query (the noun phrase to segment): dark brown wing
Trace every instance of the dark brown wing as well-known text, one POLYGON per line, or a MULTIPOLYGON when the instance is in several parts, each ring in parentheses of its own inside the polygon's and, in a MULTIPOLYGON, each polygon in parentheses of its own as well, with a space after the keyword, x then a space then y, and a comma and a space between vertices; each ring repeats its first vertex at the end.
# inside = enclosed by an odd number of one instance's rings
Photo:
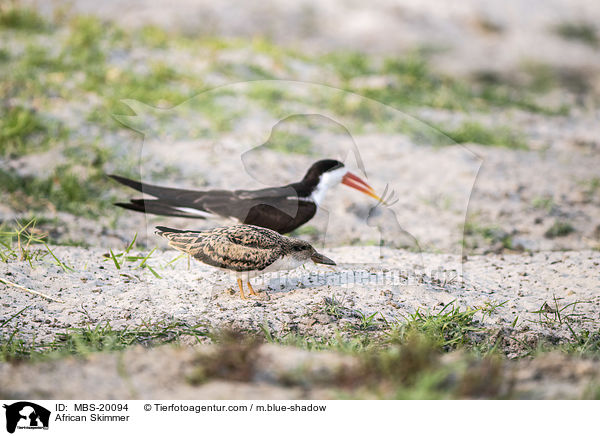
POLYGON ((267 204, 264 203, 255 205, 250 208, 243 222, 246 224, 255 225, 271 229, 283 234, 291 232, 312 219, 316 213, 317 207, 315 203, 301 200, 283 200, 279 202, 267 204), (297 209, 292 215, 285 212, 294 207, 297 209), (294 205, 285 206, 281 203, 285 201, 292 203, 294 205))

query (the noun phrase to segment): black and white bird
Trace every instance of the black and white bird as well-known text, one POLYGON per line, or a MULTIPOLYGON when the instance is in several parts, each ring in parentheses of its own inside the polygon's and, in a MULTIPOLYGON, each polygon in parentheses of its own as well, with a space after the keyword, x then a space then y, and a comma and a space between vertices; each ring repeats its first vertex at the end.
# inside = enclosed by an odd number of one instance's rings
POLYGON ((159 226, 155 232, 169 240, 169 245, 174 248, 190 255, 202 263, 233 273, 237 279, 241 298, 246 299, 243 289, 243 280, 247 283, 250 294, 257 295, 250 283, 250 279, 264 273, 294 269, 311 260, 315 263, 330 265, 335 265, 334 261, 319 253, 307 242, 299 239, 285 236, 269 229, 250 225, 240 224, 235 226, 219 227, 204 231, 180 230, 159 226))
POLYGON ((327 159, 318 161, 311 166, 301 181, 282 186, 255 190, 213 190, 201 191, 162 187, 141 182, 115 175, 108 176, 122 184, 154 197, 154 199, 133 199, 128 203, 116 203, 116 205, 131 210, 159 215, 190 218, 213 218, 220 217, 233 219, 240 223, 254 225, 274 230, 282 234, 293 231, 313 218, 328 189, 340 183, 347 185, 376 199, 381 200, 370 185, 346 169, 343 163, 336 160, 327 159))

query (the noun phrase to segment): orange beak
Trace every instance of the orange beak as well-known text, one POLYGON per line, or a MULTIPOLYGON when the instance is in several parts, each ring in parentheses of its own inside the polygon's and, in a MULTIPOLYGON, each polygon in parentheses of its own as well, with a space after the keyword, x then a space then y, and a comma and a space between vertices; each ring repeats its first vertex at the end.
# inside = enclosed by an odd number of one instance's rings
POLYGON ((373 188, 359 177, 349 172, 347 172, 344 176, 341 183, 357 190, 366 194, 376 199, 381 202, 383 201, 375 192, 373 188))

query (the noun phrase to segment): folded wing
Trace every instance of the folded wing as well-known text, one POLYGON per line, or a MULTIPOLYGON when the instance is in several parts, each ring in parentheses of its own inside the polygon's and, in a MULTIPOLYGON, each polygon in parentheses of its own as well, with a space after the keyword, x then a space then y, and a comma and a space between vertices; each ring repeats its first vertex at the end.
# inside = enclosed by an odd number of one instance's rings
POLYGON ((265 231, 255 232, 235 232, 237 226, 224 228, 220 231, 214 229, 209 233, 190 231, 181 231, 158 226, 157 234, 167 238, 170 246, 183 252, 208 265, 238 271, 262 270, 271 264, 281 256, 281 247, 277 240, 278 235, 272 235, 265 231))

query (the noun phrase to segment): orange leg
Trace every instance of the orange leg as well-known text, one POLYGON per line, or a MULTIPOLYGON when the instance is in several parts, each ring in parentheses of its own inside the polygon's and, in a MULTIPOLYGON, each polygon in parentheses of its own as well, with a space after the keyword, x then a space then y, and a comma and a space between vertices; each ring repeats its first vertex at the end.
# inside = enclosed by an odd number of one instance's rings
POLYGON ((238 278, 238 280, 237 280, 240 291, 240 295, 242 299, 246 299, 248 298, 244 295, 243 288, 243 284, 242 280, 238 278))
POLYGON ((247 285, 248 287, 251 295, 258 296, 258 295, 254 290, 249 281, 248 280, 247 285))

